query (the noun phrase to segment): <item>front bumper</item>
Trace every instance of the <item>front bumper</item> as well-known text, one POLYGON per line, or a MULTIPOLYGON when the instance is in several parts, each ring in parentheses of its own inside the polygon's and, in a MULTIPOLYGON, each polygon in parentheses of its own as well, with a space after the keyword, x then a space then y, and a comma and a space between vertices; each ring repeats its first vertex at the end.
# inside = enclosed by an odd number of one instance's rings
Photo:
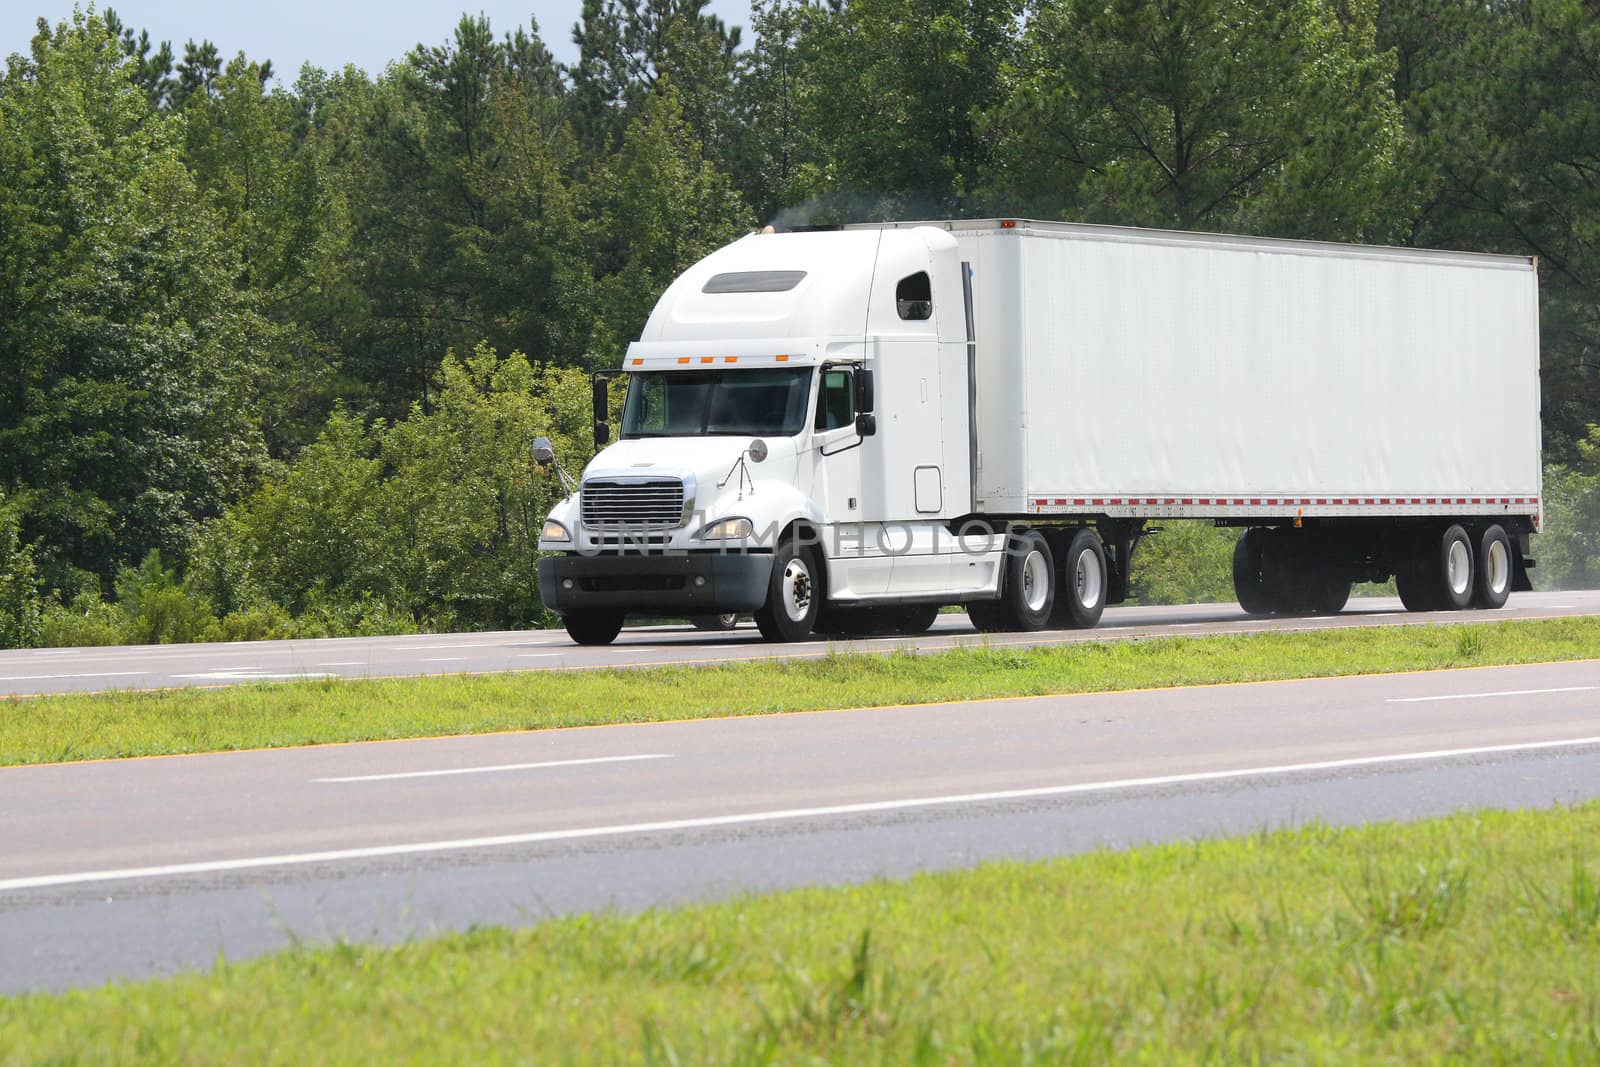
POLYGON ((540 595, 547 608, 564 613, 571 610, 606 609, 645 613, 700 614, 754 611, 765 602, 773 560, 771 553, 703 553, 682 555, 622 554, 549 556, 537 561, 540 595))

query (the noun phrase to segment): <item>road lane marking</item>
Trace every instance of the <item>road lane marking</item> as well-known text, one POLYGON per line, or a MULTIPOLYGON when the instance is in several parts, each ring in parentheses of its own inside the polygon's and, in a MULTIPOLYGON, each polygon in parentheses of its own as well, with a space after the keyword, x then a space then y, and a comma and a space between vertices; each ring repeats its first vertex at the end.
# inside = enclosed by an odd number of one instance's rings
POLYGON ((464 661, 467 657, 427 657, 418 659, 418 662, 429 663, 456 662, 464 661))
POLYGON ((34 876, 0 880, 0 892, 113 881, 211 873, 523 845, 877 813, 902 810, 1066 796, 1387 765, 1424 762, 1476 756, 1600 746, 1600 735, 1573 739, 1425 751, 1279 765, 1113 780, 1023 789, 923 797, 625 824, 618 824, 484 837, 453 839, 141 867, 34 876))
POLYGON ((450 651, 458 649, 503 647, 507 642, 491 642, 487 643, 452 643, 448 644, 375 646, 375 650, 404 651, 450 651))
POLYGON ((63 674, 52 674, 13 676, 0 676, 0 682, 32 680, 50 680, 144 676, 152 673, 145 671, 125 671, 121 672, 98 672, 63 674))
POLYGON ((673 758, 670 754, 639 754, 629 755, 527 763, 377 774, 373 775, 318 778, 311 780, 318 783, 347 783, 450 776, 613 763, 673 758))
POLYGON ((1397 698, 1387 698, 1386 702, 1394 703, 1426 702, 1475 699, 1589 691, 1600 690, 1600 686, 1573 686, 1564 687, 1473 693, 1437 695, 1397 698))
POLYGON ((368 661, 339 661, 333 662, 316 663, 316 666, 323 667, 366 666, 368 661))
POLYGON ((274 680, 314 680, 338 677, 328 672, 305 671, 289 673, 271 673, 256 669, 246 670, 223 670, 200 673, 176 674, 172 678, 232 682, 240 682, 274 680))
POLYGON ((525 653, 517 654, 515 658, 542 658, 557 657, 567 654, 563 652, 546 652, 542 653, 525 653))

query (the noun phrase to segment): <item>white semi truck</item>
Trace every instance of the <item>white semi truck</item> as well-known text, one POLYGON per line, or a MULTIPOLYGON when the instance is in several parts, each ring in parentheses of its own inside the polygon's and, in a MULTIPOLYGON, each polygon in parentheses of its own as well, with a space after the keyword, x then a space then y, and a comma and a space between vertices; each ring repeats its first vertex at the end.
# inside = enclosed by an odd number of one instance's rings
MULTIPOLYGON (((611 642, 627 615, 752 612, 767 639, 799 640, 814 632, 924 631, 943 605, 962 604, 979 631, 1094 626, 1105 605, 1125 599, 1134 548, 1155 522, 1196 519, 1243 529, 1233 558, 1236 596, 1249 613, 1338 612, 1355 581, 1395 579, 1410 610, 1496 607, 1528 584, 1529 536, 1540 527, 1541 461, 1536 263, 1528 258, 1012 220, 880 225, 751 235, 711 254, 673 281, 624 359, 627 387, 618 440, 601 450, 543 527, 540 593, 580 644, 611 642)), ((596 443, 609 441, 605 383, 596 382, 596 443)))

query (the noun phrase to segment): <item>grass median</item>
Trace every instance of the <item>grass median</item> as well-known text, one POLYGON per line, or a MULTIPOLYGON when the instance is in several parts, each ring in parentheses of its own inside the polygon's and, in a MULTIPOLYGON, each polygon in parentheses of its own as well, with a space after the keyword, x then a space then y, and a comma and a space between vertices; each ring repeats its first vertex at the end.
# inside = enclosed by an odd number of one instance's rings
POLYGON ((1431 822, 1336 831, 1319 828, 917 877, 905 882, 787 892, 680 910, 558 919, 524 930, 487 929, 396 947, 305 948, 175 979, 0 1000, 0 1063, 450 1062, 764 1064, 1436 1063, 1597 1063, 1600 1052, 1600 804, 1553 811, 1469 814, 1431 822))
POLYGON ((654 721, 1013 696, 1104 691, 1581 659, 1600 657, 1600 616, 1567 619, 1444 626, 1375 627, 1242 635, 1102 641, 1029 649, 985 645, 934 653, 854 654, 840 651, 815 659, 662 668, 536 672, 467 676, 262 683, 221 688, 13 698, 0 701, 0 765, 654 721))

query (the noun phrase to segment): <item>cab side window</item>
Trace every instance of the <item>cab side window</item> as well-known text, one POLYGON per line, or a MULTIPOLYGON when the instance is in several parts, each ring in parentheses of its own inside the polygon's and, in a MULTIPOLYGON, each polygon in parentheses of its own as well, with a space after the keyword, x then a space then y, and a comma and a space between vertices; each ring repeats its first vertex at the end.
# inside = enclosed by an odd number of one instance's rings
POLYGON ((824 372, 819 395, 814 428, 820 432, 854 424, 853 398, 853 375, 849 370, 831 369, 824 372))
POLYGON ((932 301, 930 277, 927 272, 918 272, 900 280, 896 289, 896 301, 897 313, 902 320, 928 320, 932 313, 932 301))

